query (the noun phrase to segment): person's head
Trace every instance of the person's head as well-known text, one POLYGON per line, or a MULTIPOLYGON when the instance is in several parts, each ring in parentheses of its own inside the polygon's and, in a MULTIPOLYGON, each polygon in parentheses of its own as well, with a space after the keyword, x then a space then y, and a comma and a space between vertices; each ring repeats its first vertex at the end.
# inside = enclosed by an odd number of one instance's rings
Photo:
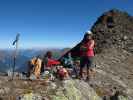
POLYGON ((38 55, 34 58, 41 59, 41 55, 38 55))
POLYGON ((85 31, 84 40, 86 41, 91 40, 93 35, 91 31, 87 31, 86 33, 85 31))
POLYGON ((71 52, 69 52, 68 55, 68 57, 71 57, 71 52))
POLYGON ((52 52, 51 51, 47 51, 45 55, 45 57, 52 58, 52 52))

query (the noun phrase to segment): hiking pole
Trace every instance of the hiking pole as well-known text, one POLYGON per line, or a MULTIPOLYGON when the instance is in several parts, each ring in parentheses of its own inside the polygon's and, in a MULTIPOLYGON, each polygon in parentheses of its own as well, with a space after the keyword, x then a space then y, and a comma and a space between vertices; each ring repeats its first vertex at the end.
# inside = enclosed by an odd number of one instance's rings
POLYGON ((16 66, 16 61, 18 50, 18 43, 20 35, 19 32, 16 36, 16 38, 13 43, 12 45, 14 46, 15 44, 15 48, 13 60, 13 68, 12 77, 12 81, 14 79, 14 75, 16 66))

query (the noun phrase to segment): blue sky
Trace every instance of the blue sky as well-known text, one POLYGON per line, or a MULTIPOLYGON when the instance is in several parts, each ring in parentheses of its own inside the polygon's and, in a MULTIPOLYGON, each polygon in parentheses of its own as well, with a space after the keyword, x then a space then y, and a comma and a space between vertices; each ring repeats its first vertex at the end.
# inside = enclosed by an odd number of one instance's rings
POLYGON ((23 48, 30 48, 37 47, 35 48, 48 47, 72 47, 78 43, 82 38, 84 34, 85 31, 89 30, 98 17, 99 16, 104 12, 110 10, 108 9, 117 8, 126 11, 133 15, 133 0, 0 0, 0 48, 12 48, 12 42, 17 32, 20 32, 21 36, 20 37, 20 47, 23 48))

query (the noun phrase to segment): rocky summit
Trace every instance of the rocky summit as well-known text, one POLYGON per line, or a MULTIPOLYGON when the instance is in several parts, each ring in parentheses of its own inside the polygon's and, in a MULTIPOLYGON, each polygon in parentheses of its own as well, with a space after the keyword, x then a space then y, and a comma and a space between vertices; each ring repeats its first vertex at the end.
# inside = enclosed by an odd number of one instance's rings
MULTIPOLYGON (((129 15, 127 12, 121 11, 117 9, 112 9, 102 14, 97 20, 92 27, 91 30, 93 32, 95 41, 96 41, 95 51, 96 53, 100 53, 107 49, 113 48, 117 49, 121 49, 126 50, 133 53, 133 16, 129 15)), ((70 52, 71 52, 73 57, 75 57, 79 56, 80 52, 80 46, 82 43, 82 41, 69 51, 70 52)), ((67 56, 67 53, 66 54, 67 56)))
POLYGON ((98 19, 92 27, 92 29, 91 29, 94 34, 95 39, 97 44, 96 47, 96 51, 99 52, 100 52, 105 49, 109 49, 113 47, 118 48, 124 49, 130 52, 133 52, 133 16, 132 16, 125 12, 117 10, 118 9, 113 9, 109 11, 104 13, 103 15, 98 18, 98 19))
MULTIPOLYGON (((96 83, 93 83, 94 87, 93 87, 102 97, 107 94, 108 89, 117 88, 121 95, 126 95, 130 97, 126 100, 132 100, 133 98, 133 73, 133 47, 133 16, 129 15, 127 12, 121 11, 117 9, 112 9, 102 14, 97 20, 92 27, 91 30, 93 32, 96 43, 95 52, 96 52, 95 59, 96 70, 97 72, 96 77, 94 81, 96 83)), ((72 55, 75 58, 80 56, 80 47, 82 43, 82 41, 64 55, 65 57, 70 51, 72 55)), ((125 100, 116 98, 114 99, 110 99, 113 100, 125 100)), ((106 98, 106 99, 103 100, 111 100, 106 98)))

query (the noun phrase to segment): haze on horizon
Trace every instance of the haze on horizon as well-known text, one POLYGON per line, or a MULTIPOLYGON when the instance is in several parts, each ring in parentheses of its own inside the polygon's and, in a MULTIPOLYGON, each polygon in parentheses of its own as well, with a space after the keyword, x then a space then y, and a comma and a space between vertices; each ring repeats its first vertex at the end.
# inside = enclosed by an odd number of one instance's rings
POLYGON ((83 37, 85 31, 89 30, 94 23, 100 15, 104 12, 109 10, 113 8, 115 8, 126 11, 127 12, 132 15, 133 13, 133 6, 132 8, 133 1, 131 0, 0 0, 0 48, 13 48, 12 43, 18 31, 21 34, 20 39, 20 47, 23 48, 41 48, 48 47, 46 48, 61 47, 59 48, 68 47, 72 47, 76 45, 83 37))

